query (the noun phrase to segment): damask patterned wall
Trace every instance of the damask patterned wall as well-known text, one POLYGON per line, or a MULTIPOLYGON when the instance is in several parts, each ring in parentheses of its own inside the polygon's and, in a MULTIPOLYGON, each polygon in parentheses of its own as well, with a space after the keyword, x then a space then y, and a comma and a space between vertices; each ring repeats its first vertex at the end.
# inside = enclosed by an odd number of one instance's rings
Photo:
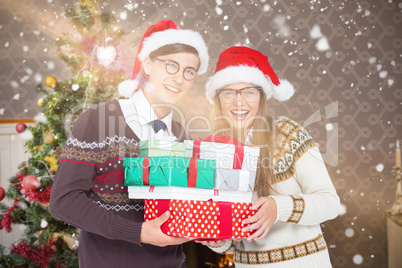
MULTIPOLYGON (((402 3, 394 0, 362 1, 297 0, 289 1, 265 0, 232 1, 222 0, 211 1, 203 0, 186 1, 182 0, 142 1, 121 0, 108 3, 104 1, 104 7, 119 18, 122 29, 131 36, 132 46, 128 48, 134 55, 142 33, 150 24, 165 18, 172 19, 183 28, 195 29, 205 36, 213 66, 220 52, 231 45, 246 45, 259 50, 268 56, 271 64, 279 76, 291 81, 297 90, 295 96, 286 103, 271 102, 271 112, 276 115, 286 115, 303 124, 319 144, 331 176, 342 202, 342 213, 338 218, 322 224, 334 267, 387 267, 387 236, 385 211, 395 200, 396 183, 392 167, 395 162, 395 141, 401 137, 402 120, 401 105, 402 97, 401 64, 402 44, 402 3)), ((48 75, 54 75, 60 80, 68 78, 70 74, 61 61, 57 59, 55 41, 59 33, 68 23, 62 13, 73 1, 50 0, 18 1, 0 0, 0 119, 21 118, 31 118, 41 111, 35 104, 37 96, 34 86, 48 75)), ((203 86, 212 72, 212 67, 206 76, 197 78, 195 89, 188 95, 187 101, 192 105, 182 107, 188 120, 197 115, 209 116, 210 107, 204 96, 203 86)), ((188 128, 205 128, 205 124, 196 120, 188 128)), ((207 134, 193 130, 193 134, 203 137, 207 134)), ((131 66, 133 61, 128 60, 127 65, 131 66)))

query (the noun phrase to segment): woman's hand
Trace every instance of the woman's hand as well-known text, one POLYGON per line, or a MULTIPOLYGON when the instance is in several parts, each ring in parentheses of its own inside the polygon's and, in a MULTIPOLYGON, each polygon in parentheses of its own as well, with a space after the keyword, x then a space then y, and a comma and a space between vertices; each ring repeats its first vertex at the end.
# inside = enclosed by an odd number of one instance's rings
POLYGON ((250 225, 243 228, 241 232, 249 232, 255 230, 255 233, 248 237, 247 236, 247 241, 250 242, 264 238, 268 233, 271 227, 275 221, 277 216, 277 210, 276 203, 274 199, 270 197, 261 197, 255 201, 251 209, 258 211, 251 217, 241 222, 245 225, 250 225))

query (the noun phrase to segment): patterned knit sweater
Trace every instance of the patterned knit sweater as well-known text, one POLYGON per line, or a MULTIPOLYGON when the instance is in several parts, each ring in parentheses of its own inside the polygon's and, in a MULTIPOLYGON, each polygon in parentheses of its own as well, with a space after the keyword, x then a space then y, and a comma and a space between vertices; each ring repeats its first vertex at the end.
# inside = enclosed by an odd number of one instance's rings
MULTIPOLYGON (((245 239, 237 243, 228 241, 224 246, 210 249, 220 253, 233 253, 236 268, 253 267, 315 267, 320 268, 331 267, 327 246, 322 234, 320 223, 335 218, 339 213, 340 201, 326 169, 325 164, 317 147, 310 134, 297 123, 285 117, 281 117, 274 123, 278 131, 276 138, 277 143, 274 149, 274 176, 276 181, 273 187, 276 191, 269 194, 275 200, 277 207, 277 218, 266 237, 260 240, 249 243, 245 239)), ((259 197, 253 192, 253 201, 259 197)))
MULTIPOLYGON (((144 207, 143 200, 136 200, 128 199, 127 189, 124 185, 124 177, 123 158, 139 156, 138 138, 126 123, 117 100, 112 100, 95 106, 86 111, 76 122, 64 148, 52 189, 50 204, 50 211, 53 216, 80 229, 79 248, 79 261, 80 267, 142 267, 185 267, 182 246, 176 246, 158 247, 146 244, 141 244, 140 239, 141 229, 144 218, 144 207)), ((181 133, 182 129, 178 123, 172 121, 172 130, 174 134, 181 133)))

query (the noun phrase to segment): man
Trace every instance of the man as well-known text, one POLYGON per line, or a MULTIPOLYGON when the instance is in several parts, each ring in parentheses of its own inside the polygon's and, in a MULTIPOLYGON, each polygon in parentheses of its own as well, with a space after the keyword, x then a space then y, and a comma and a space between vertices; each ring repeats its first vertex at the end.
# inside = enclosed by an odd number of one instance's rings
POLYGON ((166 236, 159 228, 169 217, 168 212, 153 221, 143 222, 144 209, 143 200, 128 199, 127 189, 124 185, 124 169, 122 165, 124 157, 139 157, 138 141, 164 137, 169 138, 175 136, 182 141, 184 131, 179 123, 172 121, 172 108, 192 86, 195 75, 205 73, 208 65, 208 50, 200 34, 193 31, 180 29, 169 19, 150 26, 144 35, 139 47, 135 62, 132 80, 123 82, 119 87, 119 92, 129 98, 122 100, 111 100, 95 106, 84 113, 76 122, 64 149, 53 185, 50 203, 50 211, 52 215, 80 229, 79 260, 80 267, 185 267, 182 244, 189 239, 166 236))

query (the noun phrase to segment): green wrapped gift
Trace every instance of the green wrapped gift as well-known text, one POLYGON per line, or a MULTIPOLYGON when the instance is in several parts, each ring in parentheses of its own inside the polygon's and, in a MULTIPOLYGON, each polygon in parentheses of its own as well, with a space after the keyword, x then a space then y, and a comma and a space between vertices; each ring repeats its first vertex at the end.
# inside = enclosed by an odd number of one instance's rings
POLYGON ((139 146, 140 152, 140 156, 144 157, 147 156, 184 156, 185 151, 186 147, 184 143, 175 141, 155 140, 146 140, 144 141, 140 141, 139 146))
POLYGON ((167 186, 190 187, 212 189, 214 185, 214 175, 216 164, 215 160, 199 159, 195 158, 168 156, 161 156, 157 157, 145 157, 125 158, 123 165, 125 168, 125 186, 140 186, 144 185, 159 186, 167 186))

